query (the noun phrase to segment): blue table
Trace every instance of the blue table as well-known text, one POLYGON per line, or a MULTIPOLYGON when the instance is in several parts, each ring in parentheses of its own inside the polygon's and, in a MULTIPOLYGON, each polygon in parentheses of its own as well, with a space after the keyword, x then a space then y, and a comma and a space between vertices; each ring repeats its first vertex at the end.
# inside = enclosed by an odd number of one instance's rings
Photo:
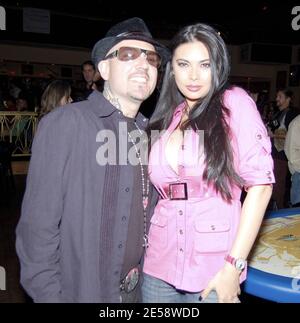
MULTIPOLYGON (((287 302, 300 303, 300 272, 293 278, 278 275, 269 273, 253 268, 249 266, 247 279, 243 286, 245 292, 252 295, 265 299, 272 301, 279 302, 287 302)), ((266 214, 266 219, 283 217, 300 214, 300 208, 294 208, 292 209, 284 209, 277 211, 273 211, 266 214)), ((299 243, 299 249, 300 247, 300 239, 296 242, 299 243)))

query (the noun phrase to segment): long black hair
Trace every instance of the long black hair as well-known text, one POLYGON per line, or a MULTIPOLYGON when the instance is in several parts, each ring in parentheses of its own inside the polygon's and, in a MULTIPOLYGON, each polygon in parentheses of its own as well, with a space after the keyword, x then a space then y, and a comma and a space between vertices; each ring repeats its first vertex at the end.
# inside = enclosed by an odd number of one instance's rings
MULTIPOLYGON (((179 31, 171 43, 172 57, 178 46, 187 43, 198 41, 202 42, 208 50, 212 77, 210 90, 206 96, 195 103, 193 107, 190 111, 188 119, 181 128, 183 130, 190 127, 195 130, 204 130, 204 136, 205 168, 203 175, 203 180, 213 185, 216 191, 220 193, 224 200, 230 202, 232 198, 230 186, 233 184, 238 186, 242 186, 243 182, 234 169, 232 148, 230 144, 230 129, 226 121, 226 117, 229 117, 230 113, 223 103, 223 95, 225 90, 229 88, 228 80, 230 69, 229 57, 225 43, 217 31, 209 25, 203 24, 194 24, 186 27, 179 31)), ((171 62, 168 62, 166 69, 161 92, 156 108, 150 120, 148 131, 155 130, 164 130, 168 128, 172 120, 174 111, 178 105, 186 100, 178 89, 173 74, 171 62)))

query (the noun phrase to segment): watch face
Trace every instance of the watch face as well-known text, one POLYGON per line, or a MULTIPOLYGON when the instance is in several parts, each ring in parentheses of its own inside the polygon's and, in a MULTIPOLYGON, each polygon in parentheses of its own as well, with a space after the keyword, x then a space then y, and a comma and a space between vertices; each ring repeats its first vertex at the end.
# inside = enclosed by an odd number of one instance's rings
POLYGON ((246 262, 242 259, 237 259, 235 265, 237 269, 241 271, 245 269, 246 265, 246 262))

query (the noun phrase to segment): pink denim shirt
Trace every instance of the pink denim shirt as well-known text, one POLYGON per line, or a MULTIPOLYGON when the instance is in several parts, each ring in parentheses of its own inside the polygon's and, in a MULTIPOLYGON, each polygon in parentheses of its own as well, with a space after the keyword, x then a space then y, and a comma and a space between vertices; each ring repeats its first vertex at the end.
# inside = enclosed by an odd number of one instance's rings
MULTIPOLYGON (((213 188, 202 181, 202 176, 204 168, 204 154, 198 151, 201 134, 191 130, 184 134, 184 141, 178 157, 178 174, 173 170, 167 161, 165 153, 166 144, 170 135, 176 128, 180 122, 185 104, 183 103, 176 108, 173 119, 167 131, 156 141, 151 150, 149 161, 149 177, 161 196, 151 219, 149 234, 149 247, 146 252, 143 272, 163 280, 181 290, 193 292, 198 292, 206 288, 208 283, 224 265, 224 258, 230 251, 234 241, 240 221, 241 209, 241 189, 236 186, 231 187, 233 199, 231 203, 225 202, 213 188), (186 200, 170 200, 166 194, 167 184, 175 182, 196 183, 199 187, 199 197, 193 197, 186 200)), ((271 143, 264 125, 254 102, 242 88, 235 87, 225 92, 224 97, 224 104, 230 111, 230 116, 227 120, 231 130, 231 140, 236 170, 245 182, 245 188, 257 185, 274 183, 273 166, 273 161, 271 157, 271 143)), ((240 281, 244 281, 246 277, 246 270, 242 273, 240 281)))

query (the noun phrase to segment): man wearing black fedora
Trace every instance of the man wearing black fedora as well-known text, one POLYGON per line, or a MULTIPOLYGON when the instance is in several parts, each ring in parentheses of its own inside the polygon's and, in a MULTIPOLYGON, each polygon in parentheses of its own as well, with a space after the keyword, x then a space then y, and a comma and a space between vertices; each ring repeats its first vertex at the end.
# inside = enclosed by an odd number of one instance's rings
POLYGON ((155 88, 159 68, 168 61, 168 51, 163 45, 154 40, 144 22, 139 18, 133 18, 119 23, 111 28, 104 37, 95 44, 92 53, 92 59, 105 82, 103 94, 95 90, 85 101, 74 103, 69 107, 53 111, 41 120, 34 140, 21 217, 17 227, 16 247, 21 266, 21 283, 34 302, 139 302, 140 272, 139 266, 147 241, 147 215, 152 207, 148 201, 149 185, 146 166, 143 160, 142 139, 137 137, 143 134, 148 121, 138 111, 141 103, 149 97, 155 88))

